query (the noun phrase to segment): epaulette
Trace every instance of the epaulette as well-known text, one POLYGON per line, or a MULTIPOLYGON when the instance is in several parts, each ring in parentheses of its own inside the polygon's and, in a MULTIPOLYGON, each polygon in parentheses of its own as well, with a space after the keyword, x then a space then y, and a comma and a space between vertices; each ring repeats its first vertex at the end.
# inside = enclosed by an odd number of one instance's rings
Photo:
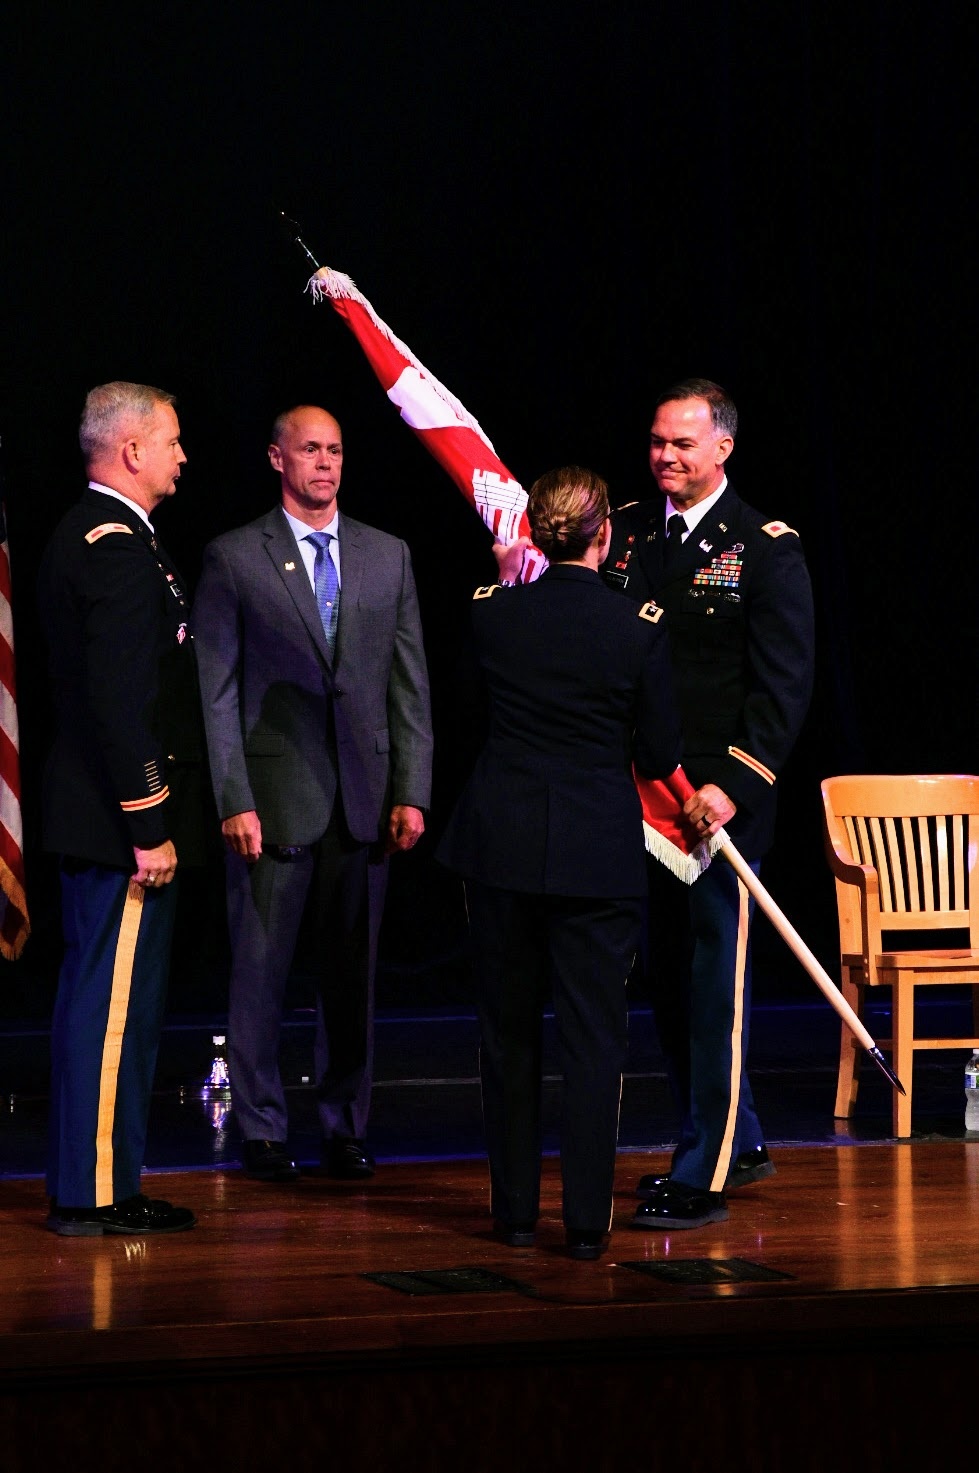
POLYGON ((638 617, 654 624, 659 622, 663 613, 663 609, 654 602, 650 601, 641 606, 638 610, 638 617))
POLYGON ((492 585, 477 587, 472 598, 475 600, 485 599, 490 597, 503 586, 498 583, 492 585))
POLYGON ((111 522, 98 525, 85 534, 85 541, 89 544, 93 544, 105 535, 113 533, 122 533, 133 535, 132 528, 125 524, 111 522))
POLYGON ((798 532, 783 522, 775 520, 764 524, 761 530, 773 538, 777 538, 786 533, 798 536, 798 532))

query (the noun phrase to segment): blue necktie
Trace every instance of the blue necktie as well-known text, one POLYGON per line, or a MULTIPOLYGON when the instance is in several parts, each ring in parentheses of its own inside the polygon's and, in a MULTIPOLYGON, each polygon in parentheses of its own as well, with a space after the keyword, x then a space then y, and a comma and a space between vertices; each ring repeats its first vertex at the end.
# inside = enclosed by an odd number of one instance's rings
POLYGON ((336 567, 328 550, 334 534, 327 532, 315 532, 307 535, 304 540, 313 544, 316 549, 314 569, 314 582, 315 596, 326 638, 332 655, 335 651, 339 603, 339 582, 336 567))

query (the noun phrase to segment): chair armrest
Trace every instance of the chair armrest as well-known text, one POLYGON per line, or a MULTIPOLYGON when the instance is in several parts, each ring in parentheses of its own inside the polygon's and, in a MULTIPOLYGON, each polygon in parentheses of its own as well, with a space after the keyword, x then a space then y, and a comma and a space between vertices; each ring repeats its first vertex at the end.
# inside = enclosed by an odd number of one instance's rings
POLYGON ((835 878, 842 883, 857 886, 863 895, 872 894, 876 896, 879 892, 879 881, 876 869, 872 866, 855 862, 845 850, 833 840, 828 831, 824 830, 826 856, 831 870, 835 878))

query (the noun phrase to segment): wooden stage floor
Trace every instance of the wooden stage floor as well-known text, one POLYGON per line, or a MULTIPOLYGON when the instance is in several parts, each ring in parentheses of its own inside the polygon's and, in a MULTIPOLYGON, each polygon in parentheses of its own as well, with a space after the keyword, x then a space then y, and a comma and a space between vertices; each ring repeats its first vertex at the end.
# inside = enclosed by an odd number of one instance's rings
POLYGON ((773 1151, 777 1176, 730 1196, 730 1221, 694 1232, 654 1233, 629 1229, 636 1177, 667 1162, 663 1153, 620 1153, 613 1237, 598 1263, 574 1263, 563 1253, 558 1162, 544 1162, 544 1215, 535 1249, 510 1250, 490 1237, 485 1164, 471 1159, 385 1165, 363 1187, 336 1183, 311 1171, 289 1186, 257 1185, 233 1168, 148 1175, 144 1189, 198 1211, 194 1232, 148 1239, 62 1239, 45 1231, 43 1185, 38 1179, 0 1180, 0 1469, 8 1473, 85 1448, 84 1468, 306 1467, 443 1469, 612 1468, 637 1458, 656 1468, 943 1470, 968 1449, 972 1350, 979 1328, 979 1141, 787 1146, 773 1151))

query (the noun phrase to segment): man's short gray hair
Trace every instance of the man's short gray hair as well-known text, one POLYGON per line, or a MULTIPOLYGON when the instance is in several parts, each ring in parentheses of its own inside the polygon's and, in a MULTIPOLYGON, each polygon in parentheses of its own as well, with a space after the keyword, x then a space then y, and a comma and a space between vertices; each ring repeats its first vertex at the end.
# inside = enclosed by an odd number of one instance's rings
POLYGON ((705 400, 709 406, 712 426, 719 435, 729 435, 732 439, 737 435, 738 421, 737 409, 729 394, 718 383, 697 377, 683 380, 662 392, 653 403, 653 415, 664 403, 699 398, 705 400))
POLYGON ((160 404, 176 404, 175 396, 167 391, 151 386, 121 381, 114 381, 94 388, 87 395, 80 423, 79 438, 82 451, 87 463, 113 449, 126 425, 132 423, 140 425, 152 416, 160 404))

